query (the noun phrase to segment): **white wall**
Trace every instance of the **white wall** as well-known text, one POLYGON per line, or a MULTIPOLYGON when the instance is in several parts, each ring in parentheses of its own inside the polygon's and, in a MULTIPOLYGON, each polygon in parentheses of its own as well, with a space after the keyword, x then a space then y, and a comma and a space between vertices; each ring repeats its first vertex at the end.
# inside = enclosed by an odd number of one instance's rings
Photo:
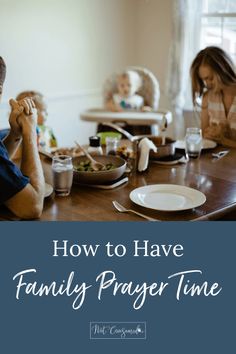
MULTIPOLYGON (((172 36, 172 16, 173 0, 136 0, 137 8, 135 23, 136 31, 135 44, 135 52, 136 64, 150 69, 155 75, 159 81, 161 94, 159 108, 171 110, 171 106, 170 101, 166 94, 166 80, 168 72, 169 60, 169 55, 172 36)), ((167 133, 169 136, 173 136, 173 123, 168 129, 167 133)))
MULTIPOLYGON (((87 137, 95 131, 94 125, 78 122, 79 112, 86 107, 93 107, 101 104, 101 97, 100 92, 105 78, 111 73, 119 70, 131 62, 134 50, 130 44, 134 43, 133 36, 134 19, 133 6, 135 0, 23 0, 0 0, 0 21, 1 25, 0 38, 0 54, 5 60, 7 64, 7 77, 4 89, 3 101, 16 96, 21 90, 36 89, 45 94, 48 99, 49 116, 48 123, 53 127, 61 145, 71 145, 76 137, 83 143, 87 142, 87 137)), ((3 104, 1 110, 0 128, 7 125, 7 106, 3 104)))
MULTIPOLYGON (((82 143, 88 142, 88 136, 95 132, 95 125, 79 121, 79 112, 86 108, 102 105, 101 90, 104 80, 113 72, 117 72, 129 65, 139 65, 144 66, 152 70, 159 80, 161 88, 160 108, 168 108, 168 100, 164 92, 168 61, 168 55, 171 36, 171 12, 172 0, 24 0, 0 0, 0 21, 1 25, 0 38, 0 55, 4 57, 7 63, 7 79, 5 84, 3 102, 23 90, 36 89, 45 94, 48 100, 49 115, 48 125, 52 126, 59 141, 60 145, 73 145, 75 138, 82 143)), ((0 128, 7 126, 7 104, 0 105, 0 128)))
POLYGON ((172 24, 171 20, 172 14, 172 8, 173 0, 137 0, 137 10, 135 22, 136 29, 135 56, 137 61, 137 65, 143 66, 149 68, 156 76, 160 84, 161 92, 160 107, 169 107, 168 97, 166 97, 165 92, 166 81, 168 66, 168 59, 172 33, 172 24))

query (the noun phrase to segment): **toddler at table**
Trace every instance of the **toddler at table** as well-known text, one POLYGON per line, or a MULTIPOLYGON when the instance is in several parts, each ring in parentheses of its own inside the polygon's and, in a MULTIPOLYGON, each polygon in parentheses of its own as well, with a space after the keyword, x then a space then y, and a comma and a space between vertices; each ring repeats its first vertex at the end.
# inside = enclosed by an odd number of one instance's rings
POLYGON ((118 92, 114 93, 111 99, 107 101, 106 105, 106 109, 115 112, 121 112, 127 110, 141 110, 144 104, 144 100, 142 96, 136 93, 141 88, 142 80, 139 74, 136 71, 128 70, 117 76, 117 88, 118 92))
POLYGON ((34 101, 36 109, 37 109, 37 123, 38 143, 39 147, 43 149, 43 150, 50 151, 51 148, 56 147, 57 147, 57 140, 53 132, 52 128, 45 125, 47 114, 47 107, 45 102, 44 97, 40 92, 34 91, 24 91, 18 95, 16 99, 17 101, 21 100, 25 98, 30 98, 34 101))

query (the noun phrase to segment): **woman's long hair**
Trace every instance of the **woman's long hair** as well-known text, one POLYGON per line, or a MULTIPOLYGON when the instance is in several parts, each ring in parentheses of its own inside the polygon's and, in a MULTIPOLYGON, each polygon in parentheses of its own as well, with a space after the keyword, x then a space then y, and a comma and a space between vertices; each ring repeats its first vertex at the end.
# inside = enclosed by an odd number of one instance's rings
POLYGON ((232 85, 236 85, 236 74, 233 62, 225 51, 218 47, 213 46, 209 46, 199 52, 193 61, 191 67, 190 71, 192 84, 192 98, 194 106, 196 105, 196 100, 198 97, 201 98, 206 88, 203 81, 199 76, 199 69, 201 65, 209 66, 217 76, 219 81, 224 85, 228 86, 232 85))
POLYGON ((2 57, 0 57, 0 86, 2 87, 5 80, 6 74, 6 65, 2 57))

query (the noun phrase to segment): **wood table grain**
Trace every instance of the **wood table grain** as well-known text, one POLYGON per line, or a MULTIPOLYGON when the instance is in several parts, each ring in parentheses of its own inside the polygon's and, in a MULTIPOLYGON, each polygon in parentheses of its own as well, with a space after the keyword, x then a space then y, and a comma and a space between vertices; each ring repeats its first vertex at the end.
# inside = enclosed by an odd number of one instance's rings
MULTIPOLYGON (((217 152, 225 148, 218 147, 213 150, 204 150, 199 159, 191 160, 186 164, 168 165, 159 165, 154 162, 151 162, 148 170, 143 173, 134 173, 130 174, 128 183, 114 189, 108 190, 97 189, 78 185, 73 185, 70 196, 66 197, 58 197, 53 194, 45 200, 43 213, 40 220, 45 221, 144 221, 144 219, 132 214, 124 213, 120 213, 113 208, 112 201, 116 200, 126 207, 130 208, 162 221, 190 221, 229 219, 236 219, 236 149, 231 149, 227 155, 218 160, 212 158, 212 152, 217 152), (167 183, 186 186, 197 189, 205 194, 207 200, 203 205, 192 210, 173 212, 163 212, 152 210, 136 205, 129 199, 129 195, 132 190, 138 187, 154 184, 169 184, 167 183)), ((52 183, 51 168, 50 161, 42 157, 42 159, 46 182, 52 183)), ((1 220, 11 219, 10 214, 1 209, 1 220)))

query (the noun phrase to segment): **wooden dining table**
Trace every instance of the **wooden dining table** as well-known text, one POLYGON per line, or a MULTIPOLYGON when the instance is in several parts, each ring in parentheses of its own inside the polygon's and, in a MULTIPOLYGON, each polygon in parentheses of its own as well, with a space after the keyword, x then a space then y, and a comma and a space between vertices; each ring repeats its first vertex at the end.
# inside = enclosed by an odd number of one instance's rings
MULTIPOLYGON (((145 219, 130 213, 121 213, 116 210, 111 202, 115 200, 127 208, 140 212, 159 221, 192 221, 236 219, 236 149, 230 148, 227 155, 218 159, 212 157, 212 154, 226 149, 219 146, 215 149, 203 150, 199 159, 191 159, 186 163, 178 163, 174 165, 160 165, 155 162, 150 161, 148 169, 142 173, 134 171, 128 174, 128 182, 113 189, 106 190, 77 184, 73 184, 70 195, 66 197, 61 197, 57 196, 53 193, 45 199, 43 213, 39 220, 44 221, 145 221, 145 219), (182 211, 171 211, 165 212, 151 209, 137 205, 130 200, 130 192, 139 187, 157 184, 172 184, 190 187, 204 193, 206 197, 206 202, 202 205, 193 209, 182 211)), ((46 182, 52 185, 51 161, 45 157, 41 157, 46 182)), ((0 220, 7 220, 11 219, 11 215, 7 211, 0 209, 0 220)))

